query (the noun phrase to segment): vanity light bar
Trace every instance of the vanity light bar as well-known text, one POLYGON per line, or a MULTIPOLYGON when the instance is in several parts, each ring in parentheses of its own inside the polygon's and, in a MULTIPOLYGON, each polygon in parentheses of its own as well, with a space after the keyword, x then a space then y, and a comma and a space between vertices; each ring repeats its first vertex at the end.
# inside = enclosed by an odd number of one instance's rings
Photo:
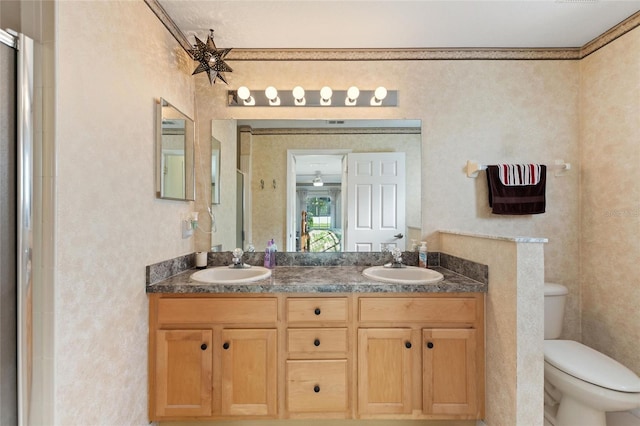
POLYGON ((237 107, 249 107, 253 106, 272 107, 324 107, 328 106, 337 107, 396 107, 398 100, 398 91, 379 87, 373 90, 360 90, 354 86, 346 90, 332 90, 327 87, 317 90, 306 90, 299 86, 291 90, 278 90, 271 85, 267 90, 250 90, 244 86, 237 89, 228 91, 228 106, 237 107))

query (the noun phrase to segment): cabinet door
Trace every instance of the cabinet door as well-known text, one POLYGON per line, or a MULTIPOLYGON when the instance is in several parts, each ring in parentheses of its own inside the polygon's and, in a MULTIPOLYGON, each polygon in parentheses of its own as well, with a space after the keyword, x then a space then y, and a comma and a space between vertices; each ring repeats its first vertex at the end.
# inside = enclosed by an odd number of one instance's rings
POLYGON ((400 328, 388 329, 358 329, 358 406, 360 414, 395 413, 408 413, 412 412, 411 401, 412 377, 411 330, 400 328))
POLYGON ((277 409, 277 331, 273 329, 224 329, 222 333, 222 387, 221 394, 223 415, 248 415, 275 416, 277 409))
POLYGON ((476 369, 476 329, 423 329, 423 409, 426 414, 464 414, 475 415, 477 408, 476 369))
POLYGON ((212 403, 212 330, 157 330, 156 335, 155 404, 157 416, 206 416, 211 415, 212 403))

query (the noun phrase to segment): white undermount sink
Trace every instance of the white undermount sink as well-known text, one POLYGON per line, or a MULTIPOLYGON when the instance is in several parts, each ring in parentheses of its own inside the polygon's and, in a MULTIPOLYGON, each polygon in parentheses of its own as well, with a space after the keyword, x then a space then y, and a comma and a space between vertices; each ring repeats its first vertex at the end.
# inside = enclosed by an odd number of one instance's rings
POLYGON ((443 275, 436 271, 430 269, 411 266, 407 266, 400 268, 395 268, 380 266, 374 266, 366 269, 361 273, 367 278, 379 281, 400 284, 432 284, 443 280, 443 275))
POLYGON ((216 267, 206 269, 193 273, 190 277, 192 280, 205 283, 220 284, 239 284, 251 282, 269 278, 271 275, 271 270, 260 266, 254 266, 242 268, 234 268, 226 266, 216 267))

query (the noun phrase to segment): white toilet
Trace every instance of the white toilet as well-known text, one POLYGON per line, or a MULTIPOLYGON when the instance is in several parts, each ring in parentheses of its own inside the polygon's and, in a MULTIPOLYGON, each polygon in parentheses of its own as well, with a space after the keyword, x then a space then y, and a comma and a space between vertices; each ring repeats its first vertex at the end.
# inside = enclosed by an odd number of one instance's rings
POLYGON ((565 302, 568 292, 567 288, 559 284, 545 283, 544 290, 545 304, 544 345, 545 419, 554 426, 606 426, 605 411, 626 411, 640 406, 640 378, 632 371, 618 362, 601 353, 578 342, 566 340, 556 340, 561 334, 565 302))

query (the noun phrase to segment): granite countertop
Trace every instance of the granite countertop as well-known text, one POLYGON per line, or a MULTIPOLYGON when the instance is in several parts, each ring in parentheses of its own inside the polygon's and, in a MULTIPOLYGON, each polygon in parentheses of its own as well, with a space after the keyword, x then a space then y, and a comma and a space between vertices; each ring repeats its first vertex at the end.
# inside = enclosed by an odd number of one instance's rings
POLYGON ((200 293, 443 293, 466 292, 487 292, 487 284, 472 279, 442 267, 430 267, 444 275, 444 279, 438 283, 430 284, 401 284, 385 283, 364 277, 361 273, 367 266, 278 266, 273 270, 270 278, 244 284, 210 284, 192 281, 189 276, 198 270, 191 269, 159 282, 146 286, 146 293, 162 293, 177 294, 200 293))

